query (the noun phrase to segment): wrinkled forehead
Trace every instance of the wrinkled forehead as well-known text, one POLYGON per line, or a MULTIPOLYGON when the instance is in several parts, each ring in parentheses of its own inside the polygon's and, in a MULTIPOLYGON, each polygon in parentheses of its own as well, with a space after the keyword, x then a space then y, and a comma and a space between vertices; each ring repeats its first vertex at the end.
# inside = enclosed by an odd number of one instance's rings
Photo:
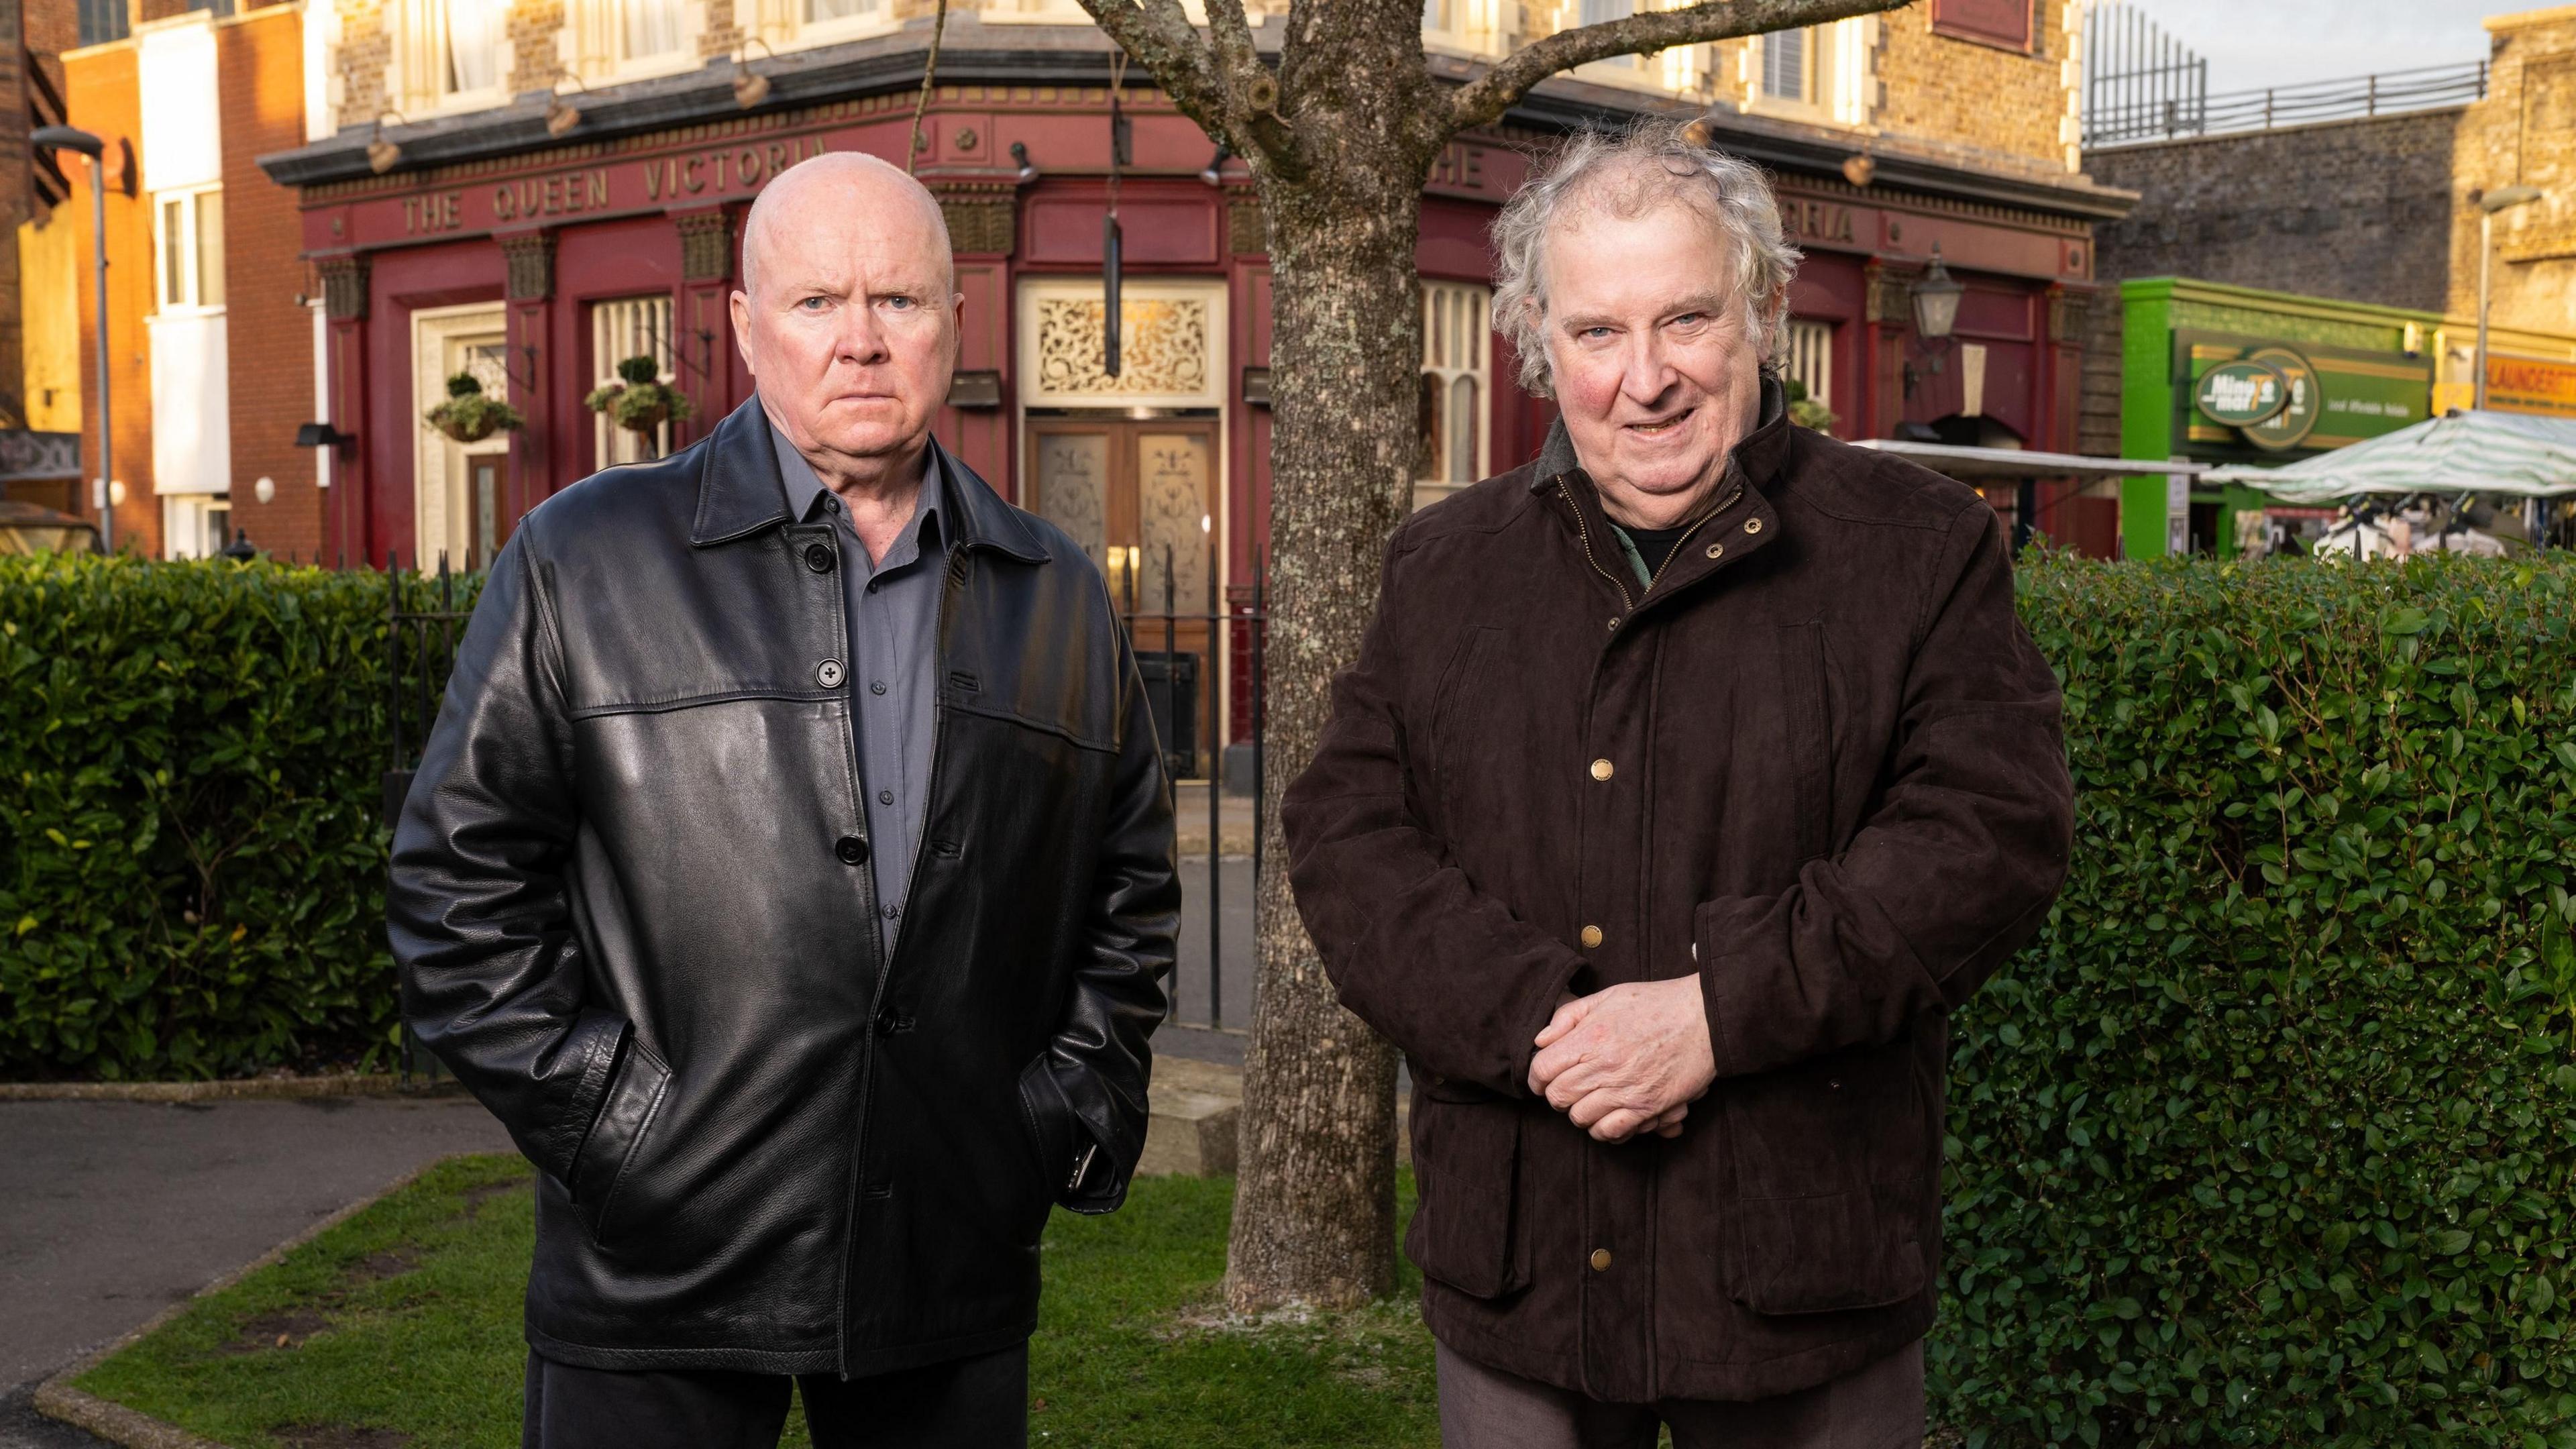
POLYGON ((1607 303, 1614 299, 1650 306, 1689 300, 1731 300, 1738 294, 1734 252, 1724 228, 1698 197, 1671 187, 1660 193, 1569 194, 1548 220, 1539 244, 1540 295, 1550 312, 1584 300, 1607 303))
POLYGON ((954 261, 944 220, 934 200, 898 171, 852 168, 806 175, 790 169, 755 205, 744 234, 742 268, 746 292, 767 281, 779 284, 848 281, 855 270, 872 273, 872 279, 950 288, 954 286, 954 261))

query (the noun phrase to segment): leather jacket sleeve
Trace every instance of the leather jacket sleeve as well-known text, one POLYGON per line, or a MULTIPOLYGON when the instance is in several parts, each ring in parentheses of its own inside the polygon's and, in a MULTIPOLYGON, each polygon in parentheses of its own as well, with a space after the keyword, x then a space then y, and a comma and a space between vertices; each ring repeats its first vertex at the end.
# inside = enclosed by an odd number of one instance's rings
POLYGON ((2073 803, 2055 675, 2017 618, 2009 553, 1988 509, 1973 502, 1954 519, 1932 582, 1876 807, 1840 855, 1806 861, 1794 886, 1774 896, 1713 898, 1696 907, 1693 940, 1719 1076, 1764 1072, 1834 1050, 1893 1042, 1922 1015, 1956 1009, 2040 927, 2068 869, 2073 803))
POLYGON ((1534 1042, 1584 961, 1573 949, 1518 917, 1505 902, 1480 890, 1455 863, 1445 842, 1423 826, 1411 795, 1405 722, 1398 705, 1408 663, 1396 648, 1396 621, 1409 606, 1398 601, 1404 535, 1399 529, 1384 564, 1376 610, 1355 665, 1333 680, 1331 713, 1310 764, 1285 792, 1281 809, 1292 885, 1303 920, 1344 1005, 1402 1050, 1418 1072, 1477 1085, 1508 1096, 1525 1096, 1534 1042))
POLYGON ((1040 1141, 1060 1167, 1056 1200, 1077 1213, 1104 1214, 1121 1206, 1143 1148, 1149 1115, 1150 1035, 1169 1012, 1166 982, 1175 965, 1180 895, 1174 860, 1175 826, 1170 790, 1137 662, 1121 630, 1118 756, 1088 920, 1083 931, 1064 1017, 1043 1055, 1022 1074, 1021 1095, 1040 1141))
POLYGON ((442 707, 394 833, 388 901, 388 935, 400 970, 403 1014, 415 1034, 502 1123, 528 1158, 579 1197, 574 1166, 622 1053, 630 1025, 619 1015, 584 1007, 584 967, 563 878, 576 823, 559 645, 523 545, 532 532, 524 527, 497 559, 460 644, 442 707))

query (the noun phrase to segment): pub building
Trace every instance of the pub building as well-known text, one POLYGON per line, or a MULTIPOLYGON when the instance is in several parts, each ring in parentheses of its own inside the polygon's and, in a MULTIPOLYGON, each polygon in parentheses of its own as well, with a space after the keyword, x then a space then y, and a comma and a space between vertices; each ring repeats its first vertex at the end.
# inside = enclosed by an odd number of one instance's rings
MULTIPOLYGON (((354 561, 481 567, 527 510, 591 471, 685 446, 751 393, 727 313, 747 203, 779 171, 829 149, 903 159, 928 48, 927 14, 867 25, 836 0, 741 31, 719 0, 626 0, 595 18, 574 4, 565 46, 502 41, 490 17, 343 0, 321 57, 341 106, 326 139, 260 160, 270 177, 300 191, 303 251, 326 317, 320 389, 330 412, 306 432, 332 450, 325 547, 354 561), (644 432, 618 426, 583 401, 639 357, 692 408, 644 432), (461 372, 520 411, 525 426, 461 442, 423 422, 461 372), (533 89, 493 75, 499 63, 564 71, 533 89), (668 64, 621 67, 620 50, 673 44, 668 64)), ((1550 137, 1647 113, 1705 112, 1720 145, 1771 168, 1802 265, 1782 365, 1846 438, 1897 436, 2073 452, 2094 224, 2132 200, 2075 172, 2067 20, 2075 7, 2045 0, 2023 9, 1942 1, 1892 14, 1592 66, 1544 84, 1497 129, 1461 138, 1426 177, 1418 258, 1424 323, 1422 503, 1531 456, 1550 412, 1511 385, 1512 363, 1490 325, 1491 221, 1550 137), (1935 272, 1961 286, 1947 337, 1919 336, 1916 291, 1935 272)), ((950 12, 913 168, 944 209, 965 301, 961 358, 937 435, 1007 497, 1068 529, 1141 610, 1205 614, 1248 599, 1267 546, 1270 308, 1262 213, 1245 171, 1129 70, 1114 91, 1109 42, 1067 3, 1020 0, 950 12), (1104 358, 1103 220, 1112 200, 1113 108, 1129 130, 1114 189, 1122 237, 1119 369, 1104 358)), ((1478 25, 1478 0, 1431 0, 1425 34, 1435 65, 1462 79, 1505 46, 1478 25)), ((1229 736, 1247 728, 1243 661, 1218 657, 1229 736)), ((1195 677, 1208 640, 1184 620, 1172 666, 1195 677)), ((1255 35, 1275 49, 1285 15, 1258 14, 1255 35)))

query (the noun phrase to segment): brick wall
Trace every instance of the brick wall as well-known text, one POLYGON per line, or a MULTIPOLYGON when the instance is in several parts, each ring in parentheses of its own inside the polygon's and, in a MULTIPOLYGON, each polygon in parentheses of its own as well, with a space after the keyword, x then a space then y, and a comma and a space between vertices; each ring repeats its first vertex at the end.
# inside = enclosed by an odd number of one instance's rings
POLYGON ((1973 159, 2035 163, 2061 171, 2066 169, 2067 67, 2074 38, 2066 23, 2068 7, 2055 0, 2034 0, 2034 49, 2028 54, 1933 33, 1928 5, 1917 3, 1880 16, 1880 51, 1876 61, 1882 97, 1874 119, 1881 131, 1943 145, 1973 159))
POLYGON ((304 268, 294 260, 302 246, 296 196, 261 173, 254 158, 301 145, 303 135, 302 18, 293 6, 273 5, 217 29, 225 201, 227 315, 233 525, 266 551, 312 558, 323 545, 321 496, 313 451, 292 446, 297 426, 314 416, 312 317, 298 297, 309 285, 304 268), (258 503, 253 485, 263 475, 275 480, 275 497, 267 506, 258 503))
POLYGON ((2449 232, 2449 312, 2457 317, 2475 314, 2480 212, 2469 200, 2470 193, 2511 185, 2534 185, 2545 193, 2542 200, 2497 215, 2492 283, 2494 319, 2498 324, 2558 332, 2576 331, 2576 9, 2561 8, 2490 19, 2492 80, 2489 95, 2469 108, 2458 130, 2455 163, 2458 184, 2449 232))
POLYGON ((2104 280, 2169 275, 2381 305, 2439 310, 2444 304, 2450 272, 2446 219, 2452 204, 2452 152, 2461 110, 2445 110, 2089 151, 2084 168, 2096 181, 2141 192, 2142 202, 2128 217, 2096 228, 2097 275, 2104 280))

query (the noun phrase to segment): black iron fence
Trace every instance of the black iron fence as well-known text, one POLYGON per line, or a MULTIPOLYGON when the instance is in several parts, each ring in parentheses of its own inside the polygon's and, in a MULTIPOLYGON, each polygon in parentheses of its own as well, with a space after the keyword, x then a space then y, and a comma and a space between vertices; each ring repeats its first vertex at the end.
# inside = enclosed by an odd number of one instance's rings
MULTIPOLYGON (((1206 918, 1204 969, 1175 972, 1172 1016, 1182 1024, 1230 1030, 1224 984, 1228 800, 1238 801, 1231 838, 1243 844, 1256 890, 1261 864, 1262 738, 1267 621, 1266 583, 1260 578, 1219 598, 1212 585, 1203 611, 1184 612, 1175 596, 1171 550, 1165 550, 1158 600, 1138 599, 1138 569, 1125 569, 1118 606, 1137 658, 1169 774, 1176 781, 1201 781, 1205 795, 1205 890, 1191 905, 1206 918)), ((474 592, 441 555, 434 574, 404 567, 398 555, 386 559, 389 680, 387 757, 380 804, 388 829, 395 823, 437 714, 474 592)), ((416 1073, 434 1081, 440 1067, 404 1027, 398 1069, 406 1080, 416 1073)), ((1211 548, 1206 578, 1218 578, 1216 555, 1211 548)), ((1248 1020, 1249 1002, 1237 1001, 1235 1017, 1248 1020)), ((1199 822, 1185 820, 1181 830, 1191 834, 1199 822)))

